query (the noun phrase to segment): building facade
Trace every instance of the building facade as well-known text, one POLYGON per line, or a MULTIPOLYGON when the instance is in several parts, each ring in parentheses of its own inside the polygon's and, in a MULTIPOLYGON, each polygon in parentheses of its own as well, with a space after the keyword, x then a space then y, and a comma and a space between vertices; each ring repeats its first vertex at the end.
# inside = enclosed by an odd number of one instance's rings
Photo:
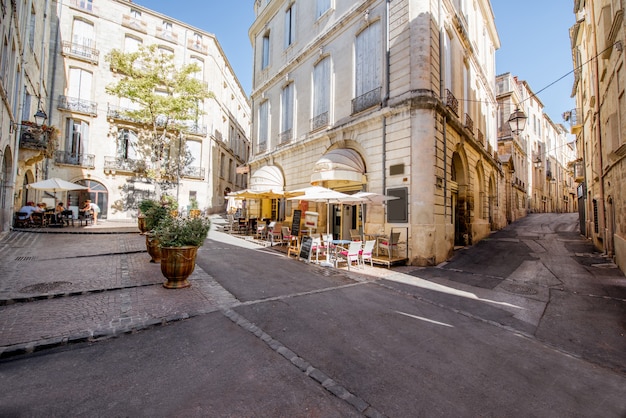
POLYGON ((496 82, 499 106, 498 111, 498 150, 505 174, 506 213, 507 221, 512 222, 534 212, 561 212, 577 212, 576 186, 570 164, 576 159, 575 150, 575 141, 563 125, 554 123, 543 111, 544 106, 526 82, 520 80, 508 73, 497 76, 496 82), (521 109, 528 118, 525 129, 518 133, 513 133, 507 119, 517 109, 521 109))
MULTIPOLYGON (((497 152, 497 138, 495 76, 495 53, 499 42, 489 1, 368 0, 364 1, 332 0, 308 1, 260 0, 255 3, 256 19, 248 32, 254 49, 252 154, 250 162, 251 185, 255 185, 257 172, 274 172, 275 187, 291 190, 315 184, 350 193, 361 190, 392 195, 399 198, 385 205, 367 205, 363 214, 358 206, 333 207, 327 216, 323 207, 316 207, 322 225, 330 223, 336 237, 356 227, 367 233, 388 233, 392 228, 401 232, 409 264, 434 265, 449 258, 455 246, 475 243, 506 224, 505 210, 504 175, 497 152)), ((283 212, 287 219, 295 207, 288 202, 283 212)))
POLYGON ((0 54, 0 94, 2 98, 0 106, 0 160, 2 164, 0 175, 0 230, 7 231, 12 225, 13 214, 29 198, 28 191, 15 186, 34 181, 43 174, 45 157, 49 154, 48 138, 54 139, 58 133, 46 127, 42 129, 35 123, 34 114, 49 107, 50 86, 45 76, 49 71, 50 65, 48 51, 51 21, 50 15, 51 5, 48 1, 19 0, 21 1, 1 1, 0 35, 2 36, 0 54))
MULTIPOLYGON (((79 207, 85 199, 90 199, 100 205, 102 219, 128 219, 137 216, 137 204, 141 199, 154 196, 155 188, 148 173, 153 163, 137 153, 138 123, 125 116, 123 111, 136 105, 126 98, 119 98, 106 93, 106 87, 116 82, 120 76, 113 71, 105 58, 111 51, 134 52, 142 45, 157 44, 159 53, 173 55, 176 67, 195 62, 200 69, 194 76, 204 83, 211 94, 200 106, 201 112, 193 121, 188 121, 177 143, 169 146, 181 148, 176 154, 186 156, 185 162, 168 160, 168 164, 178 164, 177 176, 165 184, 165 193, 175 198, 183 212, 194 202, 206 212, 222 212, 225 208, 225 193, 247 186, 247 176, 237 173, 236 167, 244 165, 249 156, 250 107, 247 98, 217 40, 213 35, 125 0, 49 0, 44 3, 50 7, 46 41, 39 41, 38 45, 45 45, 41 52, 41 64, 34 75, 22 78, 40 83, 28 88, 31 95, 41 96, 48 118, 47 123, 56 128, 57 137, 54 143, 49 141, 48 152, 33 166, 17 168, 14 199, 9 206, 16 211, 26 200, 53 201, 60 196, 28 189, 28 184, 46 178, 57 177, 88 187, 86 191, 67 193, 67 207, 79 207)), ((44 14, 36 8, 44 2, 32 2, 31 9, 38 14, 44 14)))
POLYGON ((573 4, 576 21, 570 32, 575 79, 573 89, 576 99, 576 107, 569 115, 576 138, 578 158, 575 170, 578 187, 579 210, 582 232, 593 241, 596 247, 608 256, 613 258, 622 271, 626 271, 626 190, 623 185, 626 177, 626 119, 624 53, 625 34, 624 27, 624 3, 618 0, 575 0, 573 4))

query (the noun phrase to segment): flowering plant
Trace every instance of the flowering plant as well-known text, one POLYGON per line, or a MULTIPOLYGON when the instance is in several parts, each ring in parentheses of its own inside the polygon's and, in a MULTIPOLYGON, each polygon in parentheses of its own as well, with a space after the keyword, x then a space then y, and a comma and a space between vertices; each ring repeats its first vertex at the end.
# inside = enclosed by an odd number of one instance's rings
POLYGON ((155 234, 159 242, 161 247, 202 246, 208 235, 211 225, 210 219, 205 217, 187 218, 181 218, 165 217, 160 221, 155 230, 155 234))

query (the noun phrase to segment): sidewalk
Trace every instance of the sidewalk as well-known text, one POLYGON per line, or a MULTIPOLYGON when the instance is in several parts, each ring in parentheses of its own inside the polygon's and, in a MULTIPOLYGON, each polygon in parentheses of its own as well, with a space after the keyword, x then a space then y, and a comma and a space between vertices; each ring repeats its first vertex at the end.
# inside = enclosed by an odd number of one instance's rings
MULTIPOLYGON (((239 305, 239 301, 228 292, 197 265, 189 280, 193 283, 190 288, 173 291, 161 287, 164 279, 160 271, 160 265, 149 262, 144 236, 140 235, 135 222, 103 221, 96 225, 55 228, 18 230, 0 236, 0 270, 4 272, 0 284, 0 358, 66 344, 110 337, 239 305)), ((262 249, 266 246, 214 230, 210 234, 210 239, 249 249, 262 249)), ((384 269, 368 267, 351 274, 362 276, 376 271, 387 273, 384 269)), ((198 253, 208 250, 201 246, 198 253)))

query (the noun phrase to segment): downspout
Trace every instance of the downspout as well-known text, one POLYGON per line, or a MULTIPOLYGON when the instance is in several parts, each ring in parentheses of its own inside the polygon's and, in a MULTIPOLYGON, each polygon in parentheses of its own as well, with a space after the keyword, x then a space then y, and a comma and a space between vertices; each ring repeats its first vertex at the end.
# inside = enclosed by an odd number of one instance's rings
MULTIPOLYGON (((445 103, 445 99, 444 92, 445 90, 444 69, 441 57, 444 57, 443 33, 442 14, 442 0, 439 0, 438 5, 439 41, 439 65, 440 87, 440 99, 442 103, 445 103)), ((444 177, 443 181, 444 193, 444 224, 447 217, 447 211, 448 207, 447 202, 448 181, 447 170, 447 114, 443 112, 442 128, 443 140, 443 163, 444 177)), ((435 137, 435 154, 436 156, 437 144, 437 140, 435 137)))
MULTIPOLYGON (((389 24, 390 20, 389 16, 390 12, 390 4, 391 0, 386 0, 385 19, 386 32, 385 47, 386 48, 385 55, 385 96, 383 100, 383 107, 387 107, 390 96, 390 31, 389 24)), ((387 131, 387 117, 383 113, 382 126, 382 189, 384 194, 386 194, 386 153, 387 131)), ((387 209, 385 205, 385 213, 387 209)), ((384 215, 386 218, 386 213, 384 215)))
MULTIPOLYGON (((44 29, 43 34, 44 34, 41 45, 41 59, 43 64, 45 58, 45 64, 42 68, 49 68, 48 56, 46 56, 46 37, 49 32, 50 19, 48 15, 49 5, 50 0, 46 0, 44 8, 44 29)), ((54 83, 54 77, 56 66, 56 59, 58 52, 58 41, 59 31, 56 31, 55 45, 54 64, 52 73, 52 83, 54 83)), ((47 109, 46 113, 48 116, 48 120, 51 121, 52 101, 50 98, 52 95, 52 87, 47 97, 47 109)), ((41 70, 39 84, 39 97, 41 97, 44 77, 44 72, 41 70)), ((45 158, 44 175, 44 179, 48 179, 49 159, 45 158)), ((49 124, 52 125, 50 121, 49 124)))

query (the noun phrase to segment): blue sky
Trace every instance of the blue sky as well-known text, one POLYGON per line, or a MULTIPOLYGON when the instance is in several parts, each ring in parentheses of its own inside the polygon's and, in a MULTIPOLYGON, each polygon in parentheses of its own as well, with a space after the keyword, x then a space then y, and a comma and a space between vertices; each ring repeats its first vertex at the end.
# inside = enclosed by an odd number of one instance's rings
MULTIPOLYGON (((545 106, 544 110, 555 123, 562 123, 562 113, 575 107, 574 100, 570 98, 573 80, 571 54, 568 29, 574 24, 573 0, 526 0, 522 2, 510 0, 491 0, 502 48, 496 52, 497 74, 509 72, 527 82, 545 106), (564 76, 562 80, 552 83, 564 76)), ((250 95, 252 78, 252 50, 247 31, 254 20, 253 0, 135 0, 136 3, 216 35, 245 92, 250 95)))

